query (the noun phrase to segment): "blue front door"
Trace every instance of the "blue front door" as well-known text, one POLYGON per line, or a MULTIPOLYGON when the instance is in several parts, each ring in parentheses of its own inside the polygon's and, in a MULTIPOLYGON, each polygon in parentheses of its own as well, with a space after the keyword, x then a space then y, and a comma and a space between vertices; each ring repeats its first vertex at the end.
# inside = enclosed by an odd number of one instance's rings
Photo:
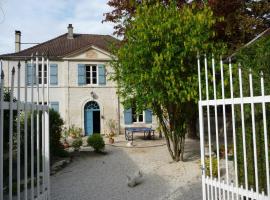
POLYGON ((93 133, 93 111, 91 110, 85 110, 85 135, 92 135, 93 133))
POLYGON ((87 103, 84 108, 84 121, 85 135, 88 136, 93 134, 94 133, 100 133, 100 108, 97 102, 93 101, 91 101, 87 103))

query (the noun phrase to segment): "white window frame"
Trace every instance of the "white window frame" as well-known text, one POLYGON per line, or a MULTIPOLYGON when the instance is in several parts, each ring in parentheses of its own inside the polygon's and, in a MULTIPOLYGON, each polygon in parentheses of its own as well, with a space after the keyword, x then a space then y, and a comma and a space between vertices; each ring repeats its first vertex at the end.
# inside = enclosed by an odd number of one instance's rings
POLYGON ((98 65, 96 64, 86 64, 85 67, 85 79, 86 85, 98 85, 98 80, 99 82, 98 77, 99 77, 98 70, 98 65), (97 67, 96 68, 96 83, 93 83, 93 66, 97 67), (87 83, 87 67, 90 67, 90 83, 87 83))
POLYGON ((136 117, 136 121, 133 121, 133 108, 132 110, 132 123, 136 124, 137 122, 137 124, 141 123, 145 123, 145 111, 142 111, 142 118, 144 120, 140 121, 139 122, 139 117, 141 114, 137 114, 136 117))
POLYGON ((42 81, 42 63, 38 63, 38 69, 37 67, 38 71, 37 69, 38 75, 37 73, 38 80, 38 84, 41 85, 44 83, 45 87, 48 83, 48 69, 47 64, 44 64, 44 76, 42 81), (41 65, 41 70, 39 70, 39 68, 41 65), (41 73, 41 77, 39 75, 40 71, 41 73), (46 77, 46 84, 44 81, 46 77), (41 83, 40 84, 40 80, 41 78, 41 83), (46 71, 46 75, 45 77, 45 73, 46 71))

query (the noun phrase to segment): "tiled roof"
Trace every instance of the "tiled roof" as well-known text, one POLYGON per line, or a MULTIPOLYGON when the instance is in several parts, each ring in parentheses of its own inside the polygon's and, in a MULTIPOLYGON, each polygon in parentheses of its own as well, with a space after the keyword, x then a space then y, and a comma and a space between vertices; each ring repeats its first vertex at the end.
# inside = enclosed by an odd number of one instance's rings
POLYGON ((74 39, 69 39, 67 38, 67 34, 65 34, 45 42, 32 47, 21 51, 16 53, 6 54, 0 55, 0 58, 17 58, 30 57, 33 53, 34 55, 38 52, 40 54, 44 53, 45 54, 55 58, 62 58, 68 55, 79 51, 87 48, 90 46, 95 46, 103 50, 110 52, 111 47, 113 44, 117 45, 121 44, 119 40, 111 36, 107 35, 82 34, 74 34, 74 39))

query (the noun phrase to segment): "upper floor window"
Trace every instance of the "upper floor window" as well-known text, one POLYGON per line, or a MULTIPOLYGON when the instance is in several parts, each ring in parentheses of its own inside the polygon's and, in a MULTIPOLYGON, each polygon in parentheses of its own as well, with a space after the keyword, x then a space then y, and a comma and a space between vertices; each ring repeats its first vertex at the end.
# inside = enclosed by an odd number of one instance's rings
POLYGON ((97 66, 95 65, 87 65, 85 66, 86 70, 86 84, 97 84, 97 66))
MULTIPOLYGON (((34 63, 33 66, 29 63, 26 65, 27 74, 26 81, 27 81, 27 85, 31 85, 33 80, 33 84, 35 85, 37 81, 37 77, 38 79, 38 83, 40 84, 45 83, 43 84, 47 84, 48 81, 47 78, 48 69, 46 64, 44 64, 44 70, 43 75, 44 77, 42 81, 42 64, 38 64, 38 68, 36 71, 36 66, 34 63)), ((50 75, 49 73, 50 79, 50 85, 58 85, 58 64, 51 63, 49 67, 50 67, 50 75)))
POLYGON ((39 84, 44 84, 42 83, 47 84, 47 65, 44 65, 43 80, 42 82, 42 64, 39 64, 38 67, 38 76, 39 84))
POLYGON ((98 65, 90 64, 78 64, 78 85, 106 85, 106 74, 105 65, 103 64, 96 64, 98 65))

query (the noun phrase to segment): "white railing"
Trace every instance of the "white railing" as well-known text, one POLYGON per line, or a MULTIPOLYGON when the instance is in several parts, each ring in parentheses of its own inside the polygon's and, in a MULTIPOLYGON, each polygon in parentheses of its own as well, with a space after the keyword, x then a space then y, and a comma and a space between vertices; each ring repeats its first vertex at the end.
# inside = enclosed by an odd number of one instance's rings
POLYGON ((206 55, 204 58, 204 68, 201 68, 200 55, 197 61, 198 67, 199 91, 199 110, 201 157, 202 175, 202 184, 203 200, 213 200, 222 199, 227 200, 232 199, 246 199, 263 200, 270 199, 269 156, 269 134, 267 124, 267 108, 266 104, 270 102, 270 95, 265 95, 264 80, 263 74, 259 75, 260 82, 256 89, 260 90, 257 96, 254 95, 253 75, 250 69, 247 76, 243 79, 243 69, 240 65, 235 68, 230 59, 226 65, 221 58, 218 66, 213 58, 208 62, 206 55), (258 142, 259 128, 261 128, 262 141, 258 142), (221 157, 221 143, 224 148, 224 158, 221 157), (259 121, 263 125, 260 127, 255 126, 259 121), (232 156, 231 161, 229 158, 229 151, 232 156), (247 90, 249 95, 243 96, 247 90), (260 107, 260 112, 254 108, 260 107), (237 76, 233 76, 233 72, 237 73, 237 76), (261 166, 261 171, 258 170, 258 166, 261 166), (250 141, 247 145, 247 137, 250 141), (207 67, 211 64, 211 68, 207 67), (258 119, 258 111, 260 116, 258 119), (233 147, 229 150, 229 146, 233 147), (257 152, 260 148, 260 153, 257 152), (262 179, 262 172, 264 176, 262 179), (248 116, 250 120, 247 120, 248 116))
POLYGON ((27 81, 27 61, 25 61, 25 74, 21 74, 21 64, 19 60, 17 66, 12 68, 10 87, 5 89, 5 76, 4 72, 5 66, 2 66, 0 88, 0 200, 9 199, 21 199, 28 200, 41 199, 45 200, 50 199, 50 171, 49 140, 49 107, 46 105, 49 105, 49 67, 47 67, 47 84, 45 87, 44 81, 39 89, 38 65, 42 66, 42 80, 44 80, 44 65, 49 66, 49 59, 36 55, 35 61, 33 55, 30 61, 32 72, 32 78, 30 86, 27 81), (4 90, 6 89, 10 92, 10 99, 5 99, 4 90), (25 76, 25 82, 21 86, 21 76, 25 76), (24 98, 21 97, 21 90, 24 90, 24 98), (36 67, 36 73, 34 73, 34 63, 36 67), (36 83, 34 86, 34 79, 36 79, 36 83), (33 74, 37 74, 36 78, 33 74), (45 106, 45 99, 47 103, 45 106))

